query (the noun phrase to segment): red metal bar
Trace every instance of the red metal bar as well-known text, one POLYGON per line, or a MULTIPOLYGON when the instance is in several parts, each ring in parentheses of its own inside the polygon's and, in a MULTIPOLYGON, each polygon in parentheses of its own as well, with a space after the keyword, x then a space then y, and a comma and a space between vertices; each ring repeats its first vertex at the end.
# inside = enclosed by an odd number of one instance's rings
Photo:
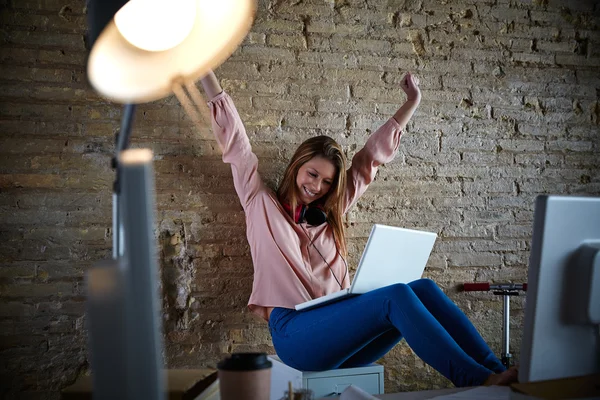
POLYGON ((505 290, 516 291, 520 290, 525 291, 527 290, 527 283, 501 283, 491 284, 487 282, 475 282, 471 283, 463 283, 463 291, 501 291, 505 290))
POLYGON ((486 282, 482 282, 480 283, 464 283, 463 286, 463 290, 466 291, 489 291, 490 289, 490 284, 486 282))

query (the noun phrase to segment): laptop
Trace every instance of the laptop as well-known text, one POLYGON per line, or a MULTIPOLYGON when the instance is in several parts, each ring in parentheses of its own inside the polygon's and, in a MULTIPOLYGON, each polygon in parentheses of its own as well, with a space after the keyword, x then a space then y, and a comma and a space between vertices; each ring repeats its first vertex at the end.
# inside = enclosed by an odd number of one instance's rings
POLYGON ((436 233, 375 224, 372 229, 362 255, 355 275, 350 287, 294 306, 296 310, 307 310, 387 286, 399 283, 408 283, 421 278, 437 237, 436 233))

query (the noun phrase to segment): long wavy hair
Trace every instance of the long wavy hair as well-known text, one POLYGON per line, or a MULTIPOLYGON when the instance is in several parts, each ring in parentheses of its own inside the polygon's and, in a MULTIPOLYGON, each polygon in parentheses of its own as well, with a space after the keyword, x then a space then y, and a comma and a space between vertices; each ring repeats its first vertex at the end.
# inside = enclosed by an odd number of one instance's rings
POLYGON ((333 230, 335 243, 339 251, 343 256, 347 255, 345 232, 345 227, 342 220, 344 195, 346 190, 346 158, 340 145, 330 137, 322 135, 311 138, 305 141, 299 146, 286 169, 277 191, 280 202, 287 202, 290 206, 290 216, 294 219, 294 213, 299 203, 299 195, 296 180, 300 167, 314 157, 320 157, 331 161, 336 169, 336 175, 327 194, 316 201, 321 205, 327 216, 327 221, 333 230))

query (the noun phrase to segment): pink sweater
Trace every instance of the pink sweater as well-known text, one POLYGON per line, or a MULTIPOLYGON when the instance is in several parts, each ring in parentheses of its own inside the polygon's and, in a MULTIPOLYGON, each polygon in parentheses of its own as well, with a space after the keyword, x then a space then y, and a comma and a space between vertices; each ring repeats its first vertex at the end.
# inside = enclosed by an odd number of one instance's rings
MULTIPOLYGON (((264 319, 268 320, 267 307, 280 307, 292 309, 298 304, 341 289, 319 252, 327 260, 333 272, 344 288, 349 286, 350 281, 344 261, 337 252, 331 227, 326 223, 316 227, 296 223, 289 217, 278 200, 275 192, 264 184, 257 170, 258 160, 251 147, 245 129, 231 98, 223 91, 209 102, 212 118, 213 131, 223 153, 223 161, 231 165, 235 188, 246 215, 247 238, 249 242, 254 268, 253 288, 248 305, 249 309, 264 319), (318 250, 311 246, 311 241, 318 250)), ((356 153, 347 172, 347 188, 345 196, 345 213, 365 191, 375 176, 378 166, 393 159, 398 149, 402 130, 394 118, 390 118, 387 122, 371 135, 362 149, 356 153)))

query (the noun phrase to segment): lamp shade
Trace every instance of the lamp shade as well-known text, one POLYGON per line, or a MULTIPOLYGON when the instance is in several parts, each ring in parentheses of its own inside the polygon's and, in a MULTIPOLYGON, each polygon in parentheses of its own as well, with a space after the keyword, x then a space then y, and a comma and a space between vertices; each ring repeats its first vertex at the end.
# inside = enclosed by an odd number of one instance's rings
MULTIPOLYGON (((123 35, 112 18, 94 44, 89 56, 87 69, 89 81, 96 91, 110 100, 121 103, 141 103, 153 101, 171 95, 174 82, 194 82, 226 60, 243 40, 251 27, 256 9, 256 0, 193 0, 196 6, 195 19, 191 31, 180 43, 169 49, 160 51, 145 50, 130 43, 123 35)), ((156 29, 164 29, 163 25, 156 29)), ((165 0, 167 6, 171 3, 165 0)))

